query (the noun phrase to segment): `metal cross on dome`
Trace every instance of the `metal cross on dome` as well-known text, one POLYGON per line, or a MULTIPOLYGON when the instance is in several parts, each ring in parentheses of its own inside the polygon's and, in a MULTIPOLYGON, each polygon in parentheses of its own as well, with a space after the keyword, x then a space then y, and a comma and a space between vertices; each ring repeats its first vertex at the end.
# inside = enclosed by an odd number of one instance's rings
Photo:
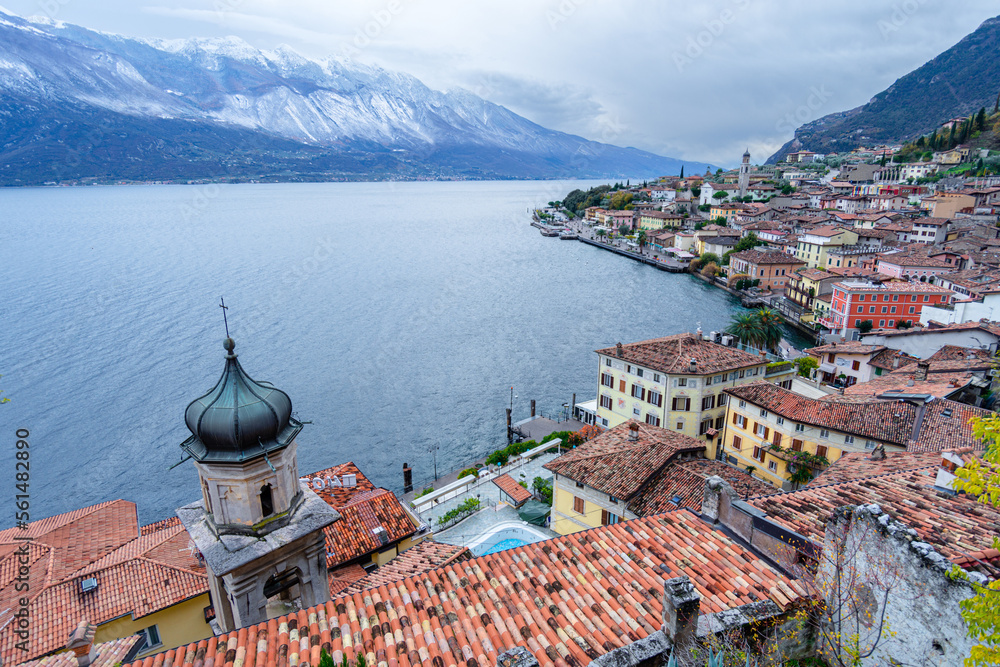
POLYGON ((220 296, 220 306, 223 310, 225 328, 226 330, 226 335, 228 339, 230 337, 228 329, 228 323, 226 314, 226 310, 229 308, 224 304, 224 298, 220 296))

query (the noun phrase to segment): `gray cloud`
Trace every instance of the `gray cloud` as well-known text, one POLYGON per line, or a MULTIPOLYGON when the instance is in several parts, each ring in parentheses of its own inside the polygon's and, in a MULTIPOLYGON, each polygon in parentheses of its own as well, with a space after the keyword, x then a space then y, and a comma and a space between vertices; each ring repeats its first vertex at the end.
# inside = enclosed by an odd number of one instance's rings
POLYGON ((768 155, 791 136, 793 124, 860 105, 900 77, 951 46, 996 12, 995 3, 983 0, 949 3, 939 0, 901 0, 885 3, 851 0, 835 3, 723 0, 695 3, 673 0, 360 0, 332 3, 319 0, 178 0, 143 9, 125 0, 3 0, 11 11, 24 15, 43 14, 96 29, 144 37, 239 36, 264 49, 286 43, 306 55, 320 57, 342 53, 359 30, 378 22, 378 36, 352 56, 360 60, 408 72, 438 90, 462 86, 550 128, 677 157, 732 165, 748 145, 756 159, 768 155))

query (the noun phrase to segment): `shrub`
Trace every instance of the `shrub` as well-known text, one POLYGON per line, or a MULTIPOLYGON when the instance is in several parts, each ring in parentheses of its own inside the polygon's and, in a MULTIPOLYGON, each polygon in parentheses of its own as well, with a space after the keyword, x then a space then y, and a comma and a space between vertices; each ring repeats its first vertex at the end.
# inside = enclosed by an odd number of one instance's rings
POLYGON ((419 498, 423 496, 427 495, 434 491, 434 487, 429 487, 424 489, 419 493, 415 496, 415 498, 419 498))
POLYGON ((478 477, 478 469, 474 467, 472 468, 468 468, 461 471, 458 475, 457 479, 461 479, 468 476, 474 476, 478 477))
POLYGON ((869 333, 873 328, 874 324, 872 320, 863 320, 857 322, 857 327, 860 333, 865 334, 869 333))
POLYGON ((711 278, 714 277, 719 270, 719 266, 714 262, 709 262, 701 269, 701 273, 703 276, 711 278))

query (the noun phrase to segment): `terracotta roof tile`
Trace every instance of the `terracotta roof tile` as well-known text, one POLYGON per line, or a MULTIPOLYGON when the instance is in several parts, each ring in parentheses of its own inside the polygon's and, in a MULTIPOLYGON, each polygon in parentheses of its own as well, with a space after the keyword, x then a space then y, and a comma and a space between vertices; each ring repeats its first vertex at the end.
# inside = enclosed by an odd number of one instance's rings
POLYGON ((694 453, 703 452, 706 446, 704 442, 677 432, 633 421, 629 421, 606 431, 543 466, 551 471, 623 500, 628 500, 645 485, 650 478, 678 453, 694 453), (636 426, 638 430, 638 440, 629 441, 630 426, 636 426))
POLYGON ((346 474, 354 474, 356 479, 356 485, 352 487, 316 488, 311 486, 316 493, 329 504, 336 509, 350 503, 355 495, 376 489, 375 485, 361 472, 353 462, 346 462, 314 473, 304 478, 311 480, 318 477, 322 479, 336 477, 341 478, 346 474))
POLYGON ((163 520, 142 526, 140 527, 141 535, 151 534, 167 528, 182 525, 178 516, 174 516, 163 520))
POLYGON ((336 508, 341 515, 340 519, 324 529, 328 554, 328 567, 332 568, 339 564, 346 563, 386 547, 415 533, 416 526, 396 496, 390 491, 382 488, 353 493, 349 503, 336 508), (384 542, 380 535, 379 528, 384 529, 384 542))
POLYGON ((926 380, 916 380, 913 372, 895 372, 877 377, 866 382, 853 385, 844 389, 845 395, 875 397, 892 393, 915 394, 927 394, 942 398, 950 396, 968 385, 972 379, 972 375, 968 373, 939 373, 928 375, 926 380))
POLYGON ((508 474, 504 474, 491 481, 518 506, 531 498, 531 492, 517 482, 508 474))
POLYGON ((879 345, 867 344, 856 341, 846 341, 842 342, 836 342, 816 347, 810 348, 805 350, 806 353, 814 356, 819 355, 832 353, 847 354, 874 354, 887 349, 883 346, 879 345))
POLYGON ((348 564, 329 571, 328 576, 331 594, 335 597, 341 594, 357 582, 367 577, 368 573, 363 567, 357 564, 348 564))
POLYGON ((920 453, 891 451, 885 453, 884 458, 873 458, 871 452, 852 452, 844 454, 807 484, 810 488, 851 481, 903 471, 938 467, 941 463, 941 452, 930 452, 920 453))
POLYGON ((882 351, 875 354, 868 360, 868 364, 873 367, 891 371, 912 362, 919 361, 919 358, 913 356, 900 351, 885 347, 882 351))
POLYGON ((639 517, 673 510, 683 506, 700 513, 707 479, 712 476, 719 476, 725 479, 742 498, 754 496, 763 496, 780 492, 774 486, 758 479, 735 467, 720 461, 700 459, 670 462, 628 503, 628 509, 639 517))
POLYGON ((732 253, 729 260, 736 259, 746 261, 751 264, 758 265, 805 265, 805 262, 790 254, 782 251, 764 251, 753 249, 732 253))
POLYGON ((963 347, 955 345, 944 345, 936 352, 926 359, 930 362, 945 361, 965 361, 978 360, 987 361, 993 358, 991 353, 987 350, 963 347))
POLYGON ((400 554, 364 578, 356 581, 345 589, 345 593, 357 593, 368 589, 391 584, 444 566, 453 562, 471 559, 471 553, 467 547, 446 544, 429 540, 424 541, 400 554))
MULTIPOLYGON (((622 359, 627 362, 643 366, 659 372, 688 375, 710 375, 726 370, 733 370, 763 364, 766 360, 743 351, 704 340, 695 334, 685 333, 630 344, 622 345, 622 359), (691 371, 690 366, 692 359, 697 367, 691 371)), ((618 359, 616 346, 599 350, 597 353, 618 359)))
POLYGON ((686 573, 701 595, 701 614, 713 613, 761 600, 772 600, 783 609, 806 593, 803 588, 746 549, 684 510, 589 530, 464 561, 336 599, 326 604, 133 663, 132 667, 163 667, 191 663, 222 667, 218 654, 242 655, 246 667, 317 663, 320 649, 326 647, 336 662, 362 654, 370 664, 398 667, 494 666, 500 653, 517 645, 527 646, 543 667, 579 667, 606 653, 654 633, 662 627, 662 580, 686 573))
POLYGON ((845 506, 876 504, 893 517, 915 530, 921 540, 934 546, 940 554, 954 562, 971 553, 991 548, 993 536, 1000 521, 1000 509, 980 503, 964 495, 951 495, 935 489, 936 468, 913 469, 836 484, 811 486, 802 490, 749 500, 750 504, 766 513, 769 517, 818 544, 823 542, 826 520, 834 509, 845 506))
MULTIPOLYGON (((140 640, 140 635, 131 635, 129 636, 95 644, 94 649, 96 655, 90 667, 113 667, 124 660, 133 648, 140 640)), ((17 667, 78 667, 78 662, 73 651, 64 651, 59 653, 42 658, 21 663, 17 667)))

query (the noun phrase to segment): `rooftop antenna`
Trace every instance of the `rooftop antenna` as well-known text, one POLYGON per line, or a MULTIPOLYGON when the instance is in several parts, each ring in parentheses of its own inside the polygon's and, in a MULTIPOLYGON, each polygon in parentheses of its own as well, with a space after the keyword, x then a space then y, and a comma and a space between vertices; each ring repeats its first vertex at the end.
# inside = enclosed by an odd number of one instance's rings
POLYGON ((226 332, 226 337, 228 338, 230 337, 228 329, 228 323, 226 314, 226 310, 229 308, 224 304, 224 298, 220 296, 220 306, 223 310, 225 328, 226 332))

